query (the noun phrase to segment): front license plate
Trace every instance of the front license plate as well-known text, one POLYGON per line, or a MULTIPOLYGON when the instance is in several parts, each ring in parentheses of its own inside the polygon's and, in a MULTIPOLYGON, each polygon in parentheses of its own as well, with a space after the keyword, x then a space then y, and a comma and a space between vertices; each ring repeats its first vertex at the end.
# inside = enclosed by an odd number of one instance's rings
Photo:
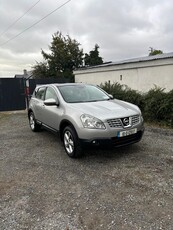
POLYGON ((117 134, 118 137, 122 137, 130 135, 137 133, 137 128, 134 128, 134 129, 123 131, 118 132, 118 136, 117 134))

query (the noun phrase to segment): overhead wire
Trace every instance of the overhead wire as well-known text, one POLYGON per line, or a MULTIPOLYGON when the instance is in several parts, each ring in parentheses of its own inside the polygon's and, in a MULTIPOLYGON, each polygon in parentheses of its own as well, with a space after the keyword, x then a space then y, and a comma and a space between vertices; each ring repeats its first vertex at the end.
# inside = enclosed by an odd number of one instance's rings
POLYGON ((69 0, 67 1, 61 5, 56 8, 48 14, 33 24, 27 28, 23 30, 23 31, 16 35, 11 38, 5 42, 1 44, 0 45, 1 46, 2 46, 8 43, 16 38, 25 32, 33 27, 38 24, 46 18, 61 8, 70 2, 72 0, 69 0))
POLYGON ((21 19, 30 11, 32 10, 30 9, 32 9, 42 0, 37 1, 34 5, 33 5, 22 15, 11 24, 7 27, 7 29, 0 34, 0 37, 3 35, 11 28, 21 19))

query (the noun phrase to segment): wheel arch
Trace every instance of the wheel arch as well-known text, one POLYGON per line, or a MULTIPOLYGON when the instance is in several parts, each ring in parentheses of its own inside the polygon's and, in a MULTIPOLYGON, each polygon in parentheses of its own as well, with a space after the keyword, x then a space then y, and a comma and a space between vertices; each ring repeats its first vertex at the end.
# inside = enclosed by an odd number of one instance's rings
POLYGON ((29 119, 29 114, 34 111, 31 110, 33 109, 28 109, 28 117, 29 119))
POLYGON ((59 127, 60 127, 59 130, 61 142, 63 139, 63 131, 65 127, 69 126, 73 128, 77 136, 78 136, 78 135, 74 126, 70 121, 65 119, 66 120, 62 120, 59 127))

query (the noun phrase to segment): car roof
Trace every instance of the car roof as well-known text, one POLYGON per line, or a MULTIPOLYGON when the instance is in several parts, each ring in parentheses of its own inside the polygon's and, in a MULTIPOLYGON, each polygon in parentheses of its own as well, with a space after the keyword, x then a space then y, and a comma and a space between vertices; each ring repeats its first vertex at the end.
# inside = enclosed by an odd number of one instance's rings
POLYGON ((50 86, 74 86, 77 85, 75 86, 80 85, 91 85, 93 84, 79 83, 52 83, 48 84, 40 84, 36 86, 36 88, 50 86))

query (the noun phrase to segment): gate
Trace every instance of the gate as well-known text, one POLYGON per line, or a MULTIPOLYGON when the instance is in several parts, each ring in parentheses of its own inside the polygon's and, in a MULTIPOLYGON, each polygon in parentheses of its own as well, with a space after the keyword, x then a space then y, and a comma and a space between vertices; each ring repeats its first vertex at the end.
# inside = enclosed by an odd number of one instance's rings
POLYGON ((24 86, 24 82, 23 79, 9 78, 0 78, 0 111, 9 111, 18 110, 22 110, 26 109, 25 94, 24 86))
POLYGON ((65 83, 70 82, 69 79, 63 78, 59 78, 37 79, 31 79, 27 80, 23 78, 0 78, 0 111, 8 111, 21 110, 25 110, 28 105, 28 102, 36 86, 37 85, 41 84, 58 83, 65 83))

